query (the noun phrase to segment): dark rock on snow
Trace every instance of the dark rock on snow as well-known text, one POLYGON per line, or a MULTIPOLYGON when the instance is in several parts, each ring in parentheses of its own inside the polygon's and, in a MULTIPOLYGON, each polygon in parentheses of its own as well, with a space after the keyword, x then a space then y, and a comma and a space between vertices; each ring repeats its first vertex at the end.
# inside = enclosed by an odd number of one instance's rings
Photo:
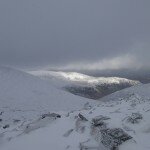
POLYGON ((61 118, 61 115, 54 113, 46 113, 48 114, 44 114, 42 115, 42 119, 43 119, 47 117, 53 118, 58 119, 56 118, 61 118))
POLYGON ((116 128, 112 129, 107 129, 101 130, 101 135, 102 133, 101 140, 101 141, 103 145, 111 150, 117 150, 119 145, 120 145, 128 140, 132 139, 132 137, 130 136, 121 129, 119 128, 116 128))
POLYGON ((143 118, 142 114, 138 113, 132 113, 132 115, 127 118, 127 121, 133 124, 134 124, 141 122, 139 121, 143 119, 143 118))

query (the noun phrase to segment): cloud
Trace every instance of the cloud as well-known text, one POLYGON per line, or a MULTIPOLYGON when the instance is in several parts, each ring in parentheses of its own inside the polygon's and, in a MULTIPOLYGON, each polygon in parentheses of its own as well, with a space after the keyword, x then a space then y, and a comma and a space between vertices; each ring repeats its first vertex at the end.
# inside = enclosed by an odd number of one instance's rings
POLYGON ((23 1, 13 0, 0 0, 0 64, 9 65, 32 66, 42 66, 46 65, 55 66, 60 66, 68 68, 83 68, 95 69, 116 68, 136 66, 136 63, 145 65, 149 64, 150 48, 150 29, 149 31, 150 23, 149 15, 150 13, 150 0, 121 0, 87 0, 83 1, 79 0, 64 0, 66 1, 58 0, 27 0, 23 1))
POLYGON ((61 66, 49 67, 46 68, 57 70, 91 70, 91 71, 95 70, 99 70, 116 69, 133 69, 131 68, 137 69, 141 67, 142 67, 142 63, 139 62, 135 56, 130 54, 125 54, 127 55, 124 55, 112 58, 107 59, 103 59, 91 62, 86 61, 82 62, 76 62, 61 66))

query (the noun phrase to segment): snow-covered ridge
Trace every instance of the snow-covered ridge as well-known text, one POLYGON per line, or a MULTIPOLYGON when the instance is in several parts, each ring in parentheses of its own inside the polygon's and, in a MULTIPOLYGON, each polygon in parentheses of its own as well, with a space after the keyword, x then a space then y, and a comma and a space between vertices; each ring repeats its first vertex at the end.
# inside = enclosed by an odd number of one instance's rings
POLYGON ((136 81, 123 78, 115 77, 96 77, 90 76, 75 72, 67 72, 55 71, 57 72, 53 71, 31 71, 28 73, 34 74, 32 75, 40 76, 38 77, 49 79, 56 78, 64 80, 68 80, 74 82, 79 82, 93 84, 91 83, 96 84, 105 84, 105 83, 109 84, 116 83, 116 84, 123 83, 127 83, 127 82, 134 85, 139 83, 139 81, 136 81))
POLYGON ((135 81, 123 78, 113 77, 97 77, 89 76, 75 72, 61 72, 47 71, 43 71, 39 70, 41 71, 32 71, 28 73, 30 73, 41 78, 42 79, 49 81, 54 86, 58 88, 60 88, 69 92, 73 94, 92 99, 98 99, 103 97, 107 95, 120 90, 126 88, 136 85, 140 83, 139 81, 135 81))

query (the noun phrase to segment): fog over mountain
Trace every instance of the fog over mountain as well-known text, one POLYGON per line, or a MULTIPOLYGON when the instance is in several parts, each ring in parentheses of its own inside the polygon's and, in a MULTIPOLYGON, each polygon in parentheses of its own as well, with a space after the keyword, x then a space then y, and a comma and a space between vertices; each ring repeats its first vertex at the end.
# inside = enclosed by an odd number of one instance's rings
POLYGON ((150 0, 128 0, 124 1, 116 0, 100 0, 91 1, 89 0, 84 1, 76 0, 67 0, 63 1, 59 0, 50 0, 52 1, 44 0, 43 1, 37 0, 0 0, 0 64, 4 65, 23 66, 29 67, 33 66, 35 67, 40 66, 49 68, 69 69, 81 70, 84 69, 95 70, 129 68, 140 68, 142 67, 149 68, 150 44, 150 32, 149 28, 150 24, 150 0))
POLYGON ((0 0, 0 150, 95 150, 150 150, 150 44, 150 0, 0 0))

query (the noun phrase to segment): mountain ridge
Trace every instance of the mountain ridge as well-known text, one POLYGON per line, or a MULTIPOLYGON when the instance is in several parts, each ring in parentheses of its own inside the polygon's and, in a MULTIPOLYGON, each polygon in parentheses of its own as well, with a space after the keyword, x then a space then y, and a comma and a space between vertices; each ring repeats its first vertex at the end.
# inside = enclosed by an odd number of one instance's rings
POLYGON ((50 71, 32 71, 28 73, 30 73, 43 79, 47 81, 50 81, 54 86, 62 89, 71 93, 75 95, 79 95, 79 96, 96 100, 105 96, 112 93, 125 88, 132 86, 134 86, 141 83, 138 81, 130 80, 125 78, 111 77, 96 77, 90 76, 75 72, 64 72, 56 71, 58 72, 50 71))

